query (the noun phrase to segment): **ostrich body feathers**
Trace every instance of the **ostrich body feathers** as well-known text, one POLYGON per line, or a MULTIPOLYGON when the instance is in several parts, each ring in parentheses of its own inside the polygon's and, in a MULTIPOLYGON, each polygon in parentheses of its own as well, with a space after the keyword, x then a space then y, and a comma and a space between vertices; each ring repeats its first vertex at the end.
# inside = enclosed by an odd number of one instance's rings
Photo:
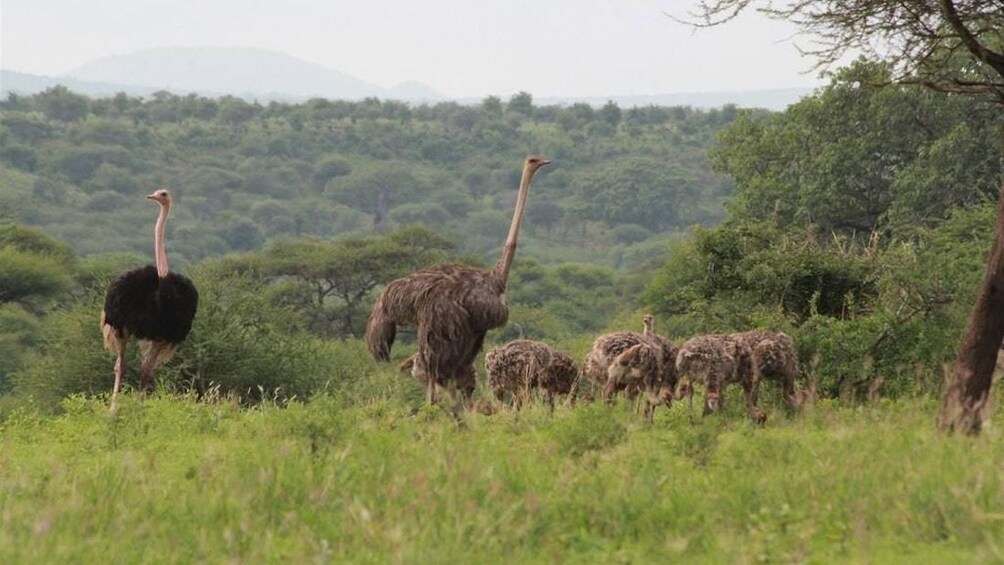
POLYGON ((177 344, 183 341, 190 332, 198 305, 198 293, 192 281, 185 276, 172 272, 162 279, 158 276, 156 268, 150 265, 125 273, 111 283, 106 294, 103 316, 104 324, 111 327, 120 338, 130 336, 143 340, 156 341, 177 344))

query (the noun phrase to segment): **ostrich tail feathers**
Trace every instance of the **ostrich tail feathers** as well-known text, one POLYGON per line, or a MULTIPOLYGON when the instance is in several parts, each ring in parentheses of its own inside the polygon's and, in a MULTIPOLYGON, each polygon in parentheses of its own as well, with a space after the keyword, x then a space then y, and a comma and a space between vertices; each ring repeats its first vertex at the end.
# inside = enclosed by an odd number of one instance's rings
POLYGON ((370 317, 365 337, 366 344, 372 356, 375 360, 384 362, 389 361, 391 348, 393 344, 396 334, 396 325, 393 319, 386 315, 379 304, 374 309, 370 317))
POLYGON ((104 348, 112 353, 116 352, 116 343, 118 338, 116 330, 111 325, 106 322, 106 316, 104 310, 101 311, 100 322, 103 338, 104 348))

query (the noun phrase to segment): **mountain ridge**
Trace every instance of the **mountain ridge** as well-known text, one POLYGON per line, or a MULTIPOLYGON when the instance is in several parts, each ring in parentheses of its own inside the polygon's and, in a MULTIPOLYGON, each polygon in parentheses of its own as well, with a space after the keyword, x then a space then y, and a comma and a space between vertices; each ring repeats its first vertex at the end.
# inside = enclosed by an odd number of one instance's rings
MULTIPOLYGON (((318 97, 335 99, 358 100, 369 97, 417 103, 452 101, 467 105, 478 104, 483 98, 445 96, 423 82, 405 81, 390 87, 382 87, 317 63, 308 62, 289 55, 264 49, 240 47, 160 47, 130 53, 101 57, 60 76, 40 75, 0 69, 0 94, 32 94, 60 84, 74 91, 91 96, 109 96, 121 92, 136 96, 148 96, 157 91, 217 97, 231 95, 250 100, 296 102, 318 97)), ((611 100, 622 107, 643 106, 690 106, 698 108, 712 108, 730 104, 779 110, 811 93, 811 88, 793 87, 770 89, 591 96, 535 96, 534 101, 540 105, 567 105, 582 102, 598 107, 611 100)))

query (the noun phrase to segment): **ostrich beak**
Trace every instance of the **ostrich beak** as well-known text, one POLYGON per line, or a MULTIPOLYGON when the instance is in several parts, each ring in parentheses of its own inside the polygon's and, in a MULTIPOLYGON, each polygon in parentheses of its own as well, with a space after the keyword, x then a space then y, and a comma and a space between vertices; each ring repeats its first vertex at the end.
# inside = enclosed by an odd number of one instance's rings
POLYGON ((550 160, 544 159, 546 160, 542 160, 542 162, 541 166, 550 164, 551 162, 551 160, 550 160))

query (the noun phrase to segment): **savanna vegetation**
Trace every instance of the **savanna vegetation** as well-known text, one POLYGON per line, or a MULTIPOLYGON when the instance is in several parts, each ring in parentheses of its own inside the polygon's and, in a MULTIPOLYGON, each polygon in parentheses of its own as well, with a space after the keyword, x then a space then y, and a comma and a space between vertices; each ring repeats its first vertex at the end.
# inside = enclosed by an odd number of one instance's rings
POLYGON ((1002 436, 990 432, 974 443, 938 434, 933 425, 934 400, 882 401, 870 406, 849 406, 826 400, 807 407, 797 418, 772 420, 764 429, 745 422, 739 401, 721 418, 706 418, 691 426, 682 410, 664 413, 651 428, 624 405, 547 409, 538 403, 518 413, 468 414, 466 431, 441 411, 421 409, 421 390, 391 371, 381 371, 340 395, 315 396, 309 403, 261 404, 248 410, 233 402, 157 396, 141 403, 127 394, 113 416, 103 401, 74 397, 63 402, 59 417, 41 417, 24 410, 7 416, 0 433, 0 558, 5 562, 159 561, 486 562, 767 562, 954 563, 999 562, 1002 558, 1002 491, 998 475, 1002 436))
MULTIPOLYGON (((936 399, 975 298, 993 236, 1001 168, 999 108, 977 96, 948 95, 894 83, 889 67, 861 60, 832 74, 830 85, 781 113, 737 109, 536 107, 527 94, 474 106, 322 101, 264 106, 229 98, 176 97, 89 99, 62 89, 4 101, 0 149, 0 554, 4 561, 149 560, 557 561, 687 559, 697 561, 991 561, 1003 559, 998 435, 969 443, 934 431, 936 399), (420 266, 446 260, 485 265, 501 248, 521 156, 533 150, 557 160, 537 178, 508 294, 511 323, 488 337, 496 344, 521 335, 547 341, 581 359, 598 332, 640 328, 641 313, 655 312, 657 331, 677 341, 696 334, 772 326, 794 336, 802 366, 800 385, 817 398, 794 417, 783 417, 775 390, 764 387, 770 419, 763 429, 744 421, 737 391, 730 391, 725 414, 690 423, 682 407, 659 412, 650 427, 626 403, 468 414, 462 430, 441 410, 423 406, 420 384, 370 360, 359 338, 370 304, 382 284, 420 266), (117 412, 106 411, 112 371, 97 322, 105 286, 114 274, 149 261, 154 212, 141 195, 165 183, 179 194, 167 237, 172 264, 192 277, 202 294, 194 329, 171 363, 159 370, 158 394, 143 403, 128 394, 117 412)), ((410 335, 394 355, 408 355, 410 335)))

